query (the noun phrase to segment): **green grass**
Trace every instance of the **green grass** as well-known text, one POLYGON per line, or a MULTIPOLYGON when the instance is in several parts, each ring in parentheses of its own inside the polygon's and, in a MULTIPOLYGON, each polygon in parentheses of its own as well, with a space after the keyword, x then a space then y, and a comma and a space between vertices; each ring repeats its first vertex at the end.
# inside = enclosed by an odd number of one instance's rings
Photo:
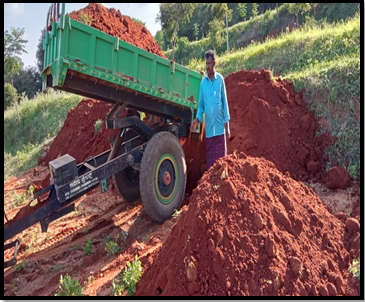
POLYGON ((43 145, 52 141, 61 128, 66 118, 69 109, 75 108, 83 97, 50 89, 46 94, 38 94, 34 99, 30 100, 24 97, 18 107, 20 118, 20 123, 18 126, 17 119, 16 108, 12 107, 4 112, 4 179, 10 176, 14 176, 28 169, 37 165, 37 157, 41 155, 41 150, 43 145))

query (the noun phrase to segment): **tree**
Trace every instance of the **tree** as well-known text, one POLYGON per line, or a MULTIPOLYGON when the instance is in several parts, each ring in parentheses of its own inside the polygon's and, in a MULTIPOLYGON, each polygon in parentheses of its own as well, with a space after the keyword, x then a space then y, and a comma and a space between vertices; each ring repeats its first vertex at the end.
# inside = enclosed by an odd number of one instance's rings
POLYGON ((156 21, 160 22, 161 26, 168 38, 168 40, 173 40, 173 53, 172 60, 174 60, 175 53, 176 37, 177 32, 179 25, 179 23, 185 20, 189 20, 197 4, 198 3, 160 3, 160 11, 156 18, 156 21))
POLYGON ((276 7, 277 17, 277 29, 279 33, 279 14, 278 7, 278 3, 276 3, 276 7))
POLYGON ((311 4, 309 3, 289 3, 289 8, 288 6, 289 13, 293 14, 294 13, 296 17, 296 28, 300 27, 299 26, 298 21, 298 17, 299 13, 303 14, 305 12, 311 9, 311 4))
POLYGON ((312 3, 313 10, 313 14, 314 18, 316 14, 316 7, 318 7, 319 3, 312 3))
POLYGON ((163 31, 162 30, 158 30, 155 35, 155 38, 154 36, 156 43, 161 47, 159 48, 163 49, 164 43, 163 31))
POLYGON ((233 11, 227 7, 226 16, 226 27, 227 43, 227 51, 229 51, 229 36, 228 25, 230 21, 231 23, 233 12, 233 11))
POLYGON ((259 7, 258 3, 252 3, 252 17, 256 17, 258 14, 258 7, 259 7))
MULTIPOLYGON (((39 71, 38 73, 38 68, 34 66, 29 66, 24 69, 19 70, 19 72, 15 74, 14 73, 13 83, 14 87, 18 92, 19 96, 20 95, 24 93, 30 99, 32 99, 36 94, 36 93, 41 91, 42 89, 42 81, 39 71)), ((10 76, 8 77, 9 79, 7 80, 10 80, 10 76)))
POLYGON ((45 38, 46 28, 44 27, 41 31, 41 35, 37 46, 36 57, 37 62, 36 63, 39 73, 40 73, 43 71, 44 67, 44 57, 43 42, 45 38))
POLYGON ((16 109, 17 113, 18 123, 20 123, 20 120, 17 105, 18 105, 15 96, 13 81, 13 75, 19 71, 22 67, 22 59, 18 56, 23 53, 27 53, 23 44, 27 43, 27 40, 22 39, 22 37, 25 32, 24 28, 20 29, 20 28, 16 29, 11 27, 9 33, 7 29, 4 33, 4 72, 7 72, 11 74, 11 83, 13 87, 13 98, 16 105, 16 109))
POLYGON ((214 50, 218 47, 224 42, 224 38, 222 35, 222 30, 224 27, 224 22, 217 19, 215 19, 209 23, 210 28, 210 32, 209 35, 210 41, 214 50))
POLYGON ((195 40, 198 40, 199 31, 199 27, 197 23, 195 23, 194 26, 194 32, 195 40))
POLYGON ((13 89, 15 90, 15 94, 17 94, 17 92, 15 88, 14 89, 10 83, 5 83, 4 86, 4 111, 10 107, 13 102, 13 89))
POLYGON ((239 3, 238 6, 241 18, 244 20, 245 20, 247 8, 247 4, 245 3, 239 3))
POLYGON ((178 62, 182 64, 180 65, 184 65, 188 63, 186 60, 189 56, 190 52, 189 47, 189 41, 187 37, 179 37, 178 41, 177 42, 176 58, 176 62, 178 62))

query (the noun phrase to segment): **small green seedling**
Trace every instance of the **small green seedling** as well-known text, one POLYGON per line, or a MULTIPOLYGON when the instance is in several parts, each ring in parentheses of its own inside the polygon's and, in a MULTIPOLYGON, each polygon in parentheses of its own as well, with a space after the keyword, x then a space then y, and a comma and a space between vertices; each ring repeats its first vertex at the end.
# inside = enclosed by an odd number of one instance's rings
POLYGON ((92 251, 92 247, 93 247, 91 242, 91 238, 89 238, 86 243, 84 247, 83 245, 83 248, 85 255, 91 255, 92 251))
POLYGON ((62 275, 60 276, 60 280, 61 286, 60 284, 59 289, 55 295, 56 296, 82 296, 82 288, 80 284, 77 280, 72 279, 69 275, 66 275, 64 279, 62 275))

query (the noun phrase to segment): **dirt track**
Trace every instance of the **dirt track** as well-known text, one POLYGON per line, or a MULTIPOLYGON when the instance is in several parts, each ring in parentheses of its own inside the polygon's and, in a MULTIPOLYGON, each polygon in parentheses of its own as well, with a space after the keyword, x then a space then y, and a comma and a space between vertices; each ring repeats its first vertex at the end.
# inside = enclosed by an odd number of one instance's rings
MULTIPOLYGON (((110 295, 111 282, 137 254, 142 261, 143 275, 137 286, 136 295, 345 295, 360 295, 360 285, 347 271, 348 265, 360 254, 360 192, 359 181, 348 190, 337 189, 341 173, 331 180, 325 172, 325 149, 331 142, 330 137, 314 135, 318 127, 313 113, 307 109, 300 93, 295 93, 291 83, 278 80, 271 82, 269 73, 264 70, 258 72, 240 71, 225 78, 230 111, 232 140, 228 142, 229 157, 219 161, 203 176, 205 141, 193 144, 181 139, 188 165, 188 177, 187 192, 182 213, 178 218, 172 218, 161 225, 153 222, 145 212, 140 199, 129 204, 121 198, 113 187, 102 195, 99 187, 76 201, 76 211, 50 224, 48 233, 41 233, 37 224, 22 233, 18 262, 27 261, 26 266, 18 272, 15 267, 4 270, 4 296, 16 295, 43 296, 54 295, 58 288, 60 275, 69 274, 80 282, 86 295, 110 295), (121 253, 108 257, 104 247, 107 235, 120 235, 117 243, 124 248, 121 253), (92 254, 86 257, 82 248, 90 237, 93 245, 92 254), (327 188, 326 184, 332 184, 333 190, 327 188), (197 188, 193 191, 202 175, 197 188)), ((97 119, 103 119, 112 105, 94 100, 85 99, 74 109, 70 111, 62 128, 51 146, 43 167, 39 165, 39 175, 35 177, 32 171, 4 183, 4 200, 7 207, 13 191, 21 193, 32 183, 38 190, 49 184, 48 162, 61 154, 69 153, 80 162, 90 155, 96 155, 109 149, 109 138, 114 137, 118 131, 105 129, 105 122, 94 138, 94 126, 97 119), (81 128, 79 122, 80 116, 84 119, 81 128)), ((110 33, 147 50, 162 55, 156 47, 153 37, 127 17, 119 17, 120 13, 92 4, 87 7, 96 16, 93 26, 110 33), (138 39, 146 41, 148 36, 149 44, 139 44, 138 39), (129 41, 132 32, 136 41, 129 41), (107 19, 115 23, 104 24, 107 19)), ((10 220, 22 206, 7 211, 10 220)), ((12 251, 7 251, 3 257, 9 259, 12 251)), ((78 12, 71 16, 77 19, 78 12)))

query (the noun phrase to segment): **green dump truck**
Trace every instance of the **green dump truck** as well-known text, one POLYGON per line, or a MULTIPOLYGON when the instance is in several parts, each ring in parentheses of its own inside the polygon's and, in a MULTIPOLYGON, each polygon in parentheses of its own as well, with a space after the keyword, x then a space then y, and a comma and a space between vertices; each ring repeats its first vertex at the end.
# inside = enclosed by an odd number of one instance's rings
MULTIPOLYGON (((51 161, 49 167, 51 176, 50 185, 35 194, 38 204, 33 211, 26 211, 27 215, 18 215, 4 225, 4 242, 36 223, 40 221, 42 231, 46 232, 50 222, 63 216, 74 210, 74 201, 87 192, 99 186, 103 194, 108 189, 110 177, 113 177, 113 181, 121 196, 130 203, 141 197, 145 209, 152 219, 160 223, 171 217, 175 210, 181 207, 186 185, 186 168, 185 155, 178 139, 188 135, 190 125, 196 113, 202 75, 161 57, 151 53, 75 20, 65 13, 65 4, 51 4, 47 17, 46 35, 43 42, 44 54, 44 69, 41 76, 43 89, 49 87, 112 103, 113 107, 106 117, 106 128, 120 129, 120 133, 111 144, 111 149, 99 155, 86 158, 82 163, 77 163, 73 157, 67 154, 51 161), (145 123, 140 119, 139 112, 159 117, 159 122, 151 124, 145 123), (39 197, 47 192, 48 196, 46 201, 40 202, 39 197), (127 116, 119 117, 128 108, 127 116)), ((5 262, 5 266, 15 265, 19 240, 4 245, 4 250, 15 246, 14 257, 5 262)))

